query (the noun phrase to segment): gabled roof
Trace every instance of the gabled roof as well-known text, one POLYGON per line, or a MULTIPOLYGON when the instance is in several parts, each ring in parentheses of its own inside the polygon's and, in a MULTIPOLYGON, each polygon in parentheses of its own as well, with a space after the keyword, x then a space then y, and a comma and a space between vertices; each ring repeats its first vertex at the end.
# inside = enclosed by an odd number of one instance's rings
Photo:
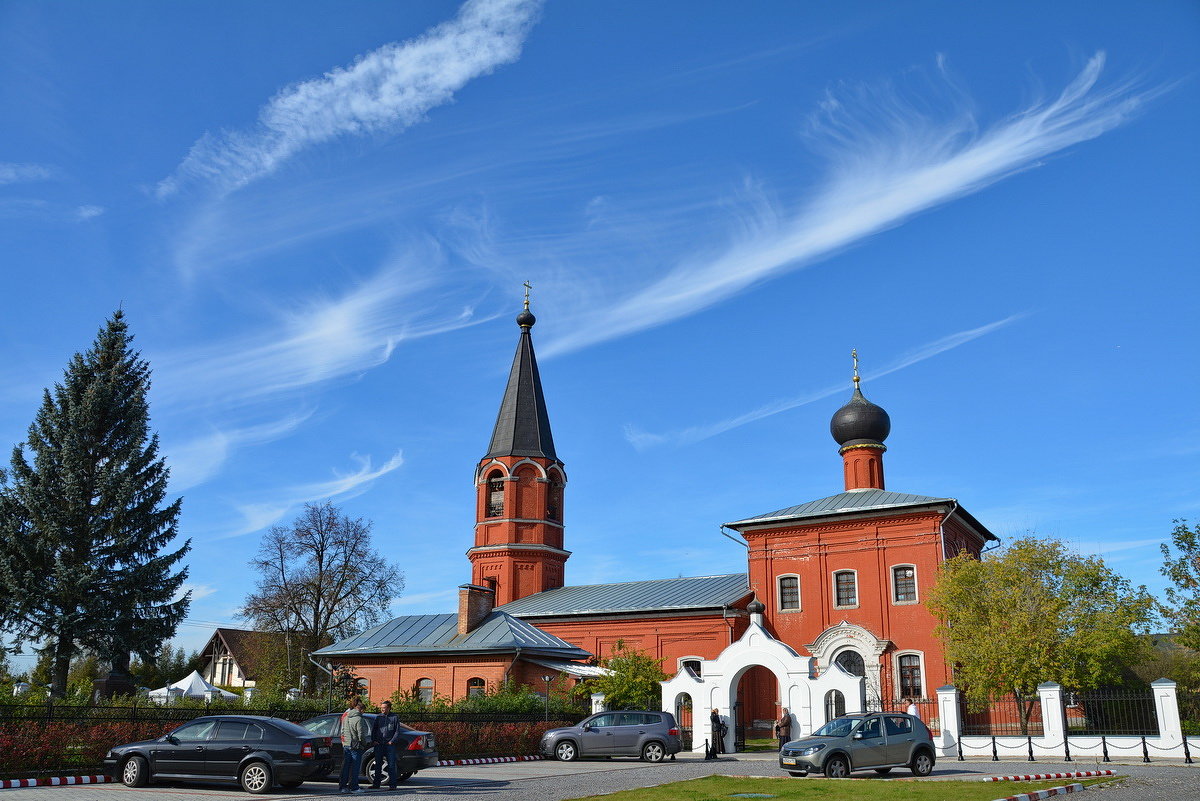
POLYGON ((529 617, 686 610, 723 607, 734 603, 750 594, 746 573, 723 575, 562 587, 531 595, 506 604, 498 609, 518 617, 529 617))
POLYGON ((501 611, 494 610, 472 631, 460 636, 457 631, 457 615, 453 613, 406 616, 398 617, 359 634, 315 651, 313 655, 332 656, 443 653, 516 652, 553 656, 568 659, 585 659, 590 653, 501 611))
POLYGON ((246 679, 253 680, 259 678, 260 660, 270 656, 269 651, 273 647, 284 648, 286 643, 286 635, 281 632, 268 632, 227 628, 218 628, 200 653, 209 655, 211 647, 218 641, 222 642, 237 664, 240 671, 246 679))
POLYGON ((894 492, 876 489, 859 489, 844 492, 798 505, 733 522, 723 525, 736 530, 751 526, 793 520, 878 511, 887 511, 935 505, 949 505, 971 526, 976 529, 987 539, 996 540, 995 536, 963 509, 955 499, 894 492))
POLYGON ((557 460, 529 326, 522 326, 518 344, 486 458, 505 456, 540 457, 557 460))

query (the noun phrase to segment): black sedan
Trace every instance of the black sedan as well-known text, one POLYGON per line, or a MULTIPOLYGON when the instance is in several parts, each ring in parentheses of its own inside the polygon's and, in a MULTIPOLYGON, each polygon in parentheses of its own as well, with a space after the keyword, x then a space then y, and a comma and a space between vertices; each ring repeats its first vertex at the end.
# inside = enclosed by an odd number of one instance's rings
MULTIPOLYGON (((434 735, 429 732, 415 730, 403 724, 399 724, 402 741, 397 744, 397 781, 405 781, 422 768, 435 767, 439 759, 434 735)), ((343 755, 343 748, 340 735, 340 713, 331 713, 314 717, 299 724, 311 733, 331 737, 334 763, 329 772, 340 771, 343 755)), ((364 753, 362 764, 362 776, 373 782, 374 749, 370 747, 364 753)), ((384 784, 390 784, 385 760, 382 772, 384 784)), ((362 715, 370 725, 376 716, 373 712, 362 715)))
POLYGON ((126 786, 143 787, 153 779, 165 779, 210 782, 237 781, 245 791, 254 794, 266 793, 276 786, 296 788, 306 780, 325 775, 333 768, 332 741, 295 724, 275 718, 234 715, 198 717, 158 739, 127 744, 111 748, 104 760, 106 772, 121 779, 126 786))

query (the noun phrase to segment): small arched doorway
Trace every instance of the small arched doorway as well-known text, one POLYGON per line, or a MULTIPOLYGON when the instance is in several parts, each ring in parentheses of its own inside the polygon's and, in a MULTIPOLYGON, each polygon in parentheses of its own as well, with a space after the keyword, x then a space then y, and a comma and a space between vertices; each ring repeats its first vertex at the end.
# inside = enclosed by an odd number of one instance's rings
POLYGON ((683 751, 690 751, 693 747, 693 703, 691 695, 684 693, 676 696, 674 714, 679 728, 683 751))
POLYGON ((839 691, 835 689, 827 692, 824 699, 825 719, 826 723, 838 717, 845 715, 846 711, 845 696, 839 691))
POLYGON ((781 697, 778 679, 773 671, 763 665, 754 665, 742 673, 738 679, 735 704, 730 711, 730 721, 734 734, 734 750, 739 751, 745 750, 747 740, 770 740, 773 736, 773 726, 780 713, 780 703, 781 697))

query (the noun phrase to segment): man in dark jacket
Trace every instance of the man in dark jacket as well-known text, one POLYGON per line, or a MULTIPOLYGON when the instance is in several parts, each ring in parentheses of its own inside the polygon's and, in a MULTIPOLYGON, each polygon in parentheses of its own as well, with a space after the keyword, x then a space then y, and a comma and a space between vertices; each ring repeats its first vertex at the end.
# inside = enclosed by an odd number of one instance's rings
POLYGON ((397 715, 392 712, 391 702, 384 700, 380 706, 381 712, 372 721, 371 737, 374 747, 374 765, 371 788, 378 789, 381 785, 381 772, 386 758, 389 790, 397 789, 398 776, 397 771, 397 743, 400 736, 400 723, 397 715))

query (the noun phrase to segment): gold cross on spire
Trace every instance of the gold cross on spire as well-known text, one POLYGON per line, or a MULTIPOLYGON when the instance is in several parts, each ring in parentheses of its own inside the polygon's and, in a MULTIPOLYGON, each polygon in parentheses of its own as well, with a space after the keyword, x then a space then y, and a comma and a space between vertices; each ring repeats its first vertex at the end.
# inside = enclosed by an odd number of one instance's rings
POLYGON ((529 281, 525 281, 523 284, 525 290, 524 297, 524 310, 527 311, 529 310, 529 299, 530 291, 532 287, 529 281))
POLYGON ((853 369, 853 381, 857 389, 860 381, 858 362, 858 355, 856 349, 852 349, 853 369))

